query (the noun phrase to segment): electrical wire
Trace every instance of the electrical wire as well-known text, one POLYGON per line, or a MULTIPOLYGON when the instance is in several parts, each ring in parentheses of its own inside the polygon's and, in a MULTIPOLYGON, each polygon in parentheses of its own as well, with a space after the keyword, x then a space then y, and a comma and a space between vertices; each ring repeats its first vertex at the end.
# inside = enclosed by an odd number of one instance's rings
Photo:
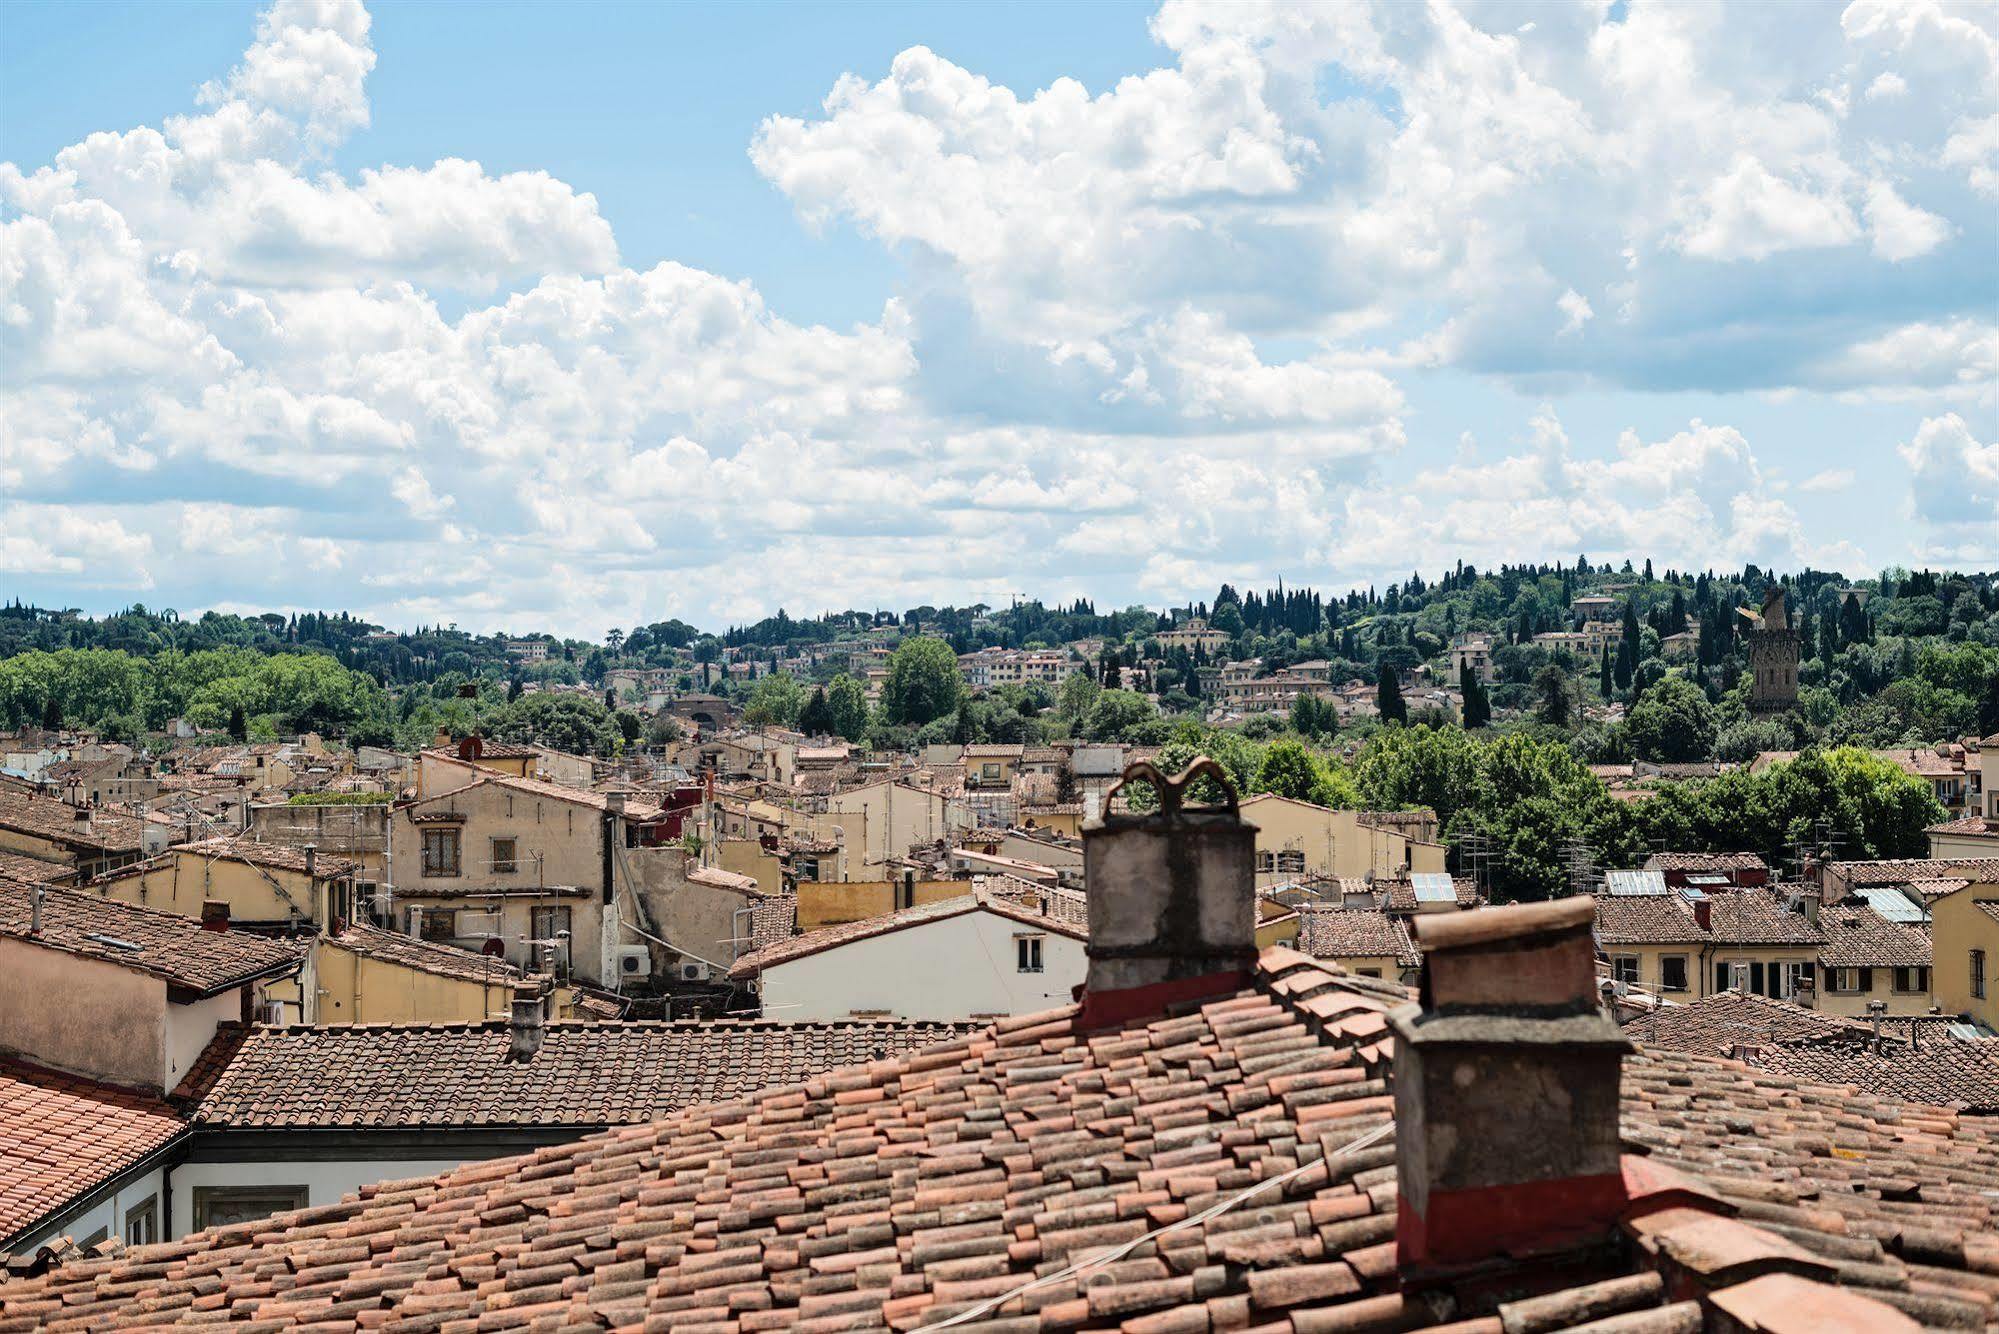
POLYGON ((1346 1143, 1335 1152, 1252 1185, 1192 1216, 1147 1232, 1108 1251, 1034 1279, 947 1318, 918 1327, 912 1334, 926 1334, 956 1326, 987 1314, 1032 1291, 1068 1277, 1107 1265, 1120 1259, 1147 1241, 1201 1224, 1230 1211, 1264 1191, 1295 1178, 1312 1169, 1368 1147, 1395 1128, 1392 1119, 1346 1143))

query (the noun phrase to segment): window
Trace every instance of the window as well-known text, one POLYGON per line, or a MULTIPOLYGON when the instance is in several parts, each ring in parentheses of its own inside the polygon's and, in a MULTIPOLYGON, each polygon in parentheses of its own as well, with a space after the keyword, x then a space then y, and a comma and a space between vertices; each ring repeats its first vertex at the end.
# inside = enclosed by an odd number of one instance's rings
POLYGON ((981 776, 983 781, 991 782, 998 781, 1001 776, 1001 766, 996 762, 984 762, 981 767, 981 776))
POLYGON ((1828 980, 1830 990, 1837 993, 1856 994, 1871 990, 1871 969, 1863 969, 1851 967, 1838 967, 1830 970, 1831 974, 1828 980))
POLYGON ((1021 973, 1039 973, 1043 971, 1043 945, 1044 937, 1040 935, 1023 935, 1015 937, 1017 950, 1017 970, 1021 973))
POLYGON ((410 911, 419 916, 420 926, 420 935, 423 940, 435 942, 450 942, 456 938, 456 910, 448 908, 415 908, 410 911))
POLYGON ((124 1218, 124 1236, 127 1245, 146 1245, 157 1241, 157 1196, 149 1196, 145 1200, 126 1211, 124 1218))
POLYGON ((1986 952, 1981 949, 1974 949, 1969 952, 1970 982, 1971 995, 1980 1000, 1986 997, 1986 952))
POLYGON ((1279 851, 1276 855, 1276 868, 1279 873, 1302 874, 1305 870, 1305 855, 1302 850, 1288 849, 1279 851))
MULTIPOLYGON (((1799 993, 1813 989, 1813 964, 1809 962, 1798 962, 1772 966, 1773 971, 1779 970, 1779 988, 1774 994, 1781 998, 1790 999, 1799 993)), ((1862 980, 1862 991, 1868 990, 1869 982, 1865 976, 1862 980)))
POLYGON ((460 872, 460 831, 455 829, 424 830, 421 845, 422 864, 421 872, 425 877, 442 876, 458 876, 460 872))
POLYGON ((1381 970, 1378 968, 1358 968, 1353 971, 1358 975, 1377 979, 1381 977, 1381 970))
POLYGON ((516 873, 518 869, 517 839, 512 838, 492 838, 491 843, 491 873, 498 875, 507 875, 516 873))
POLYGON ((1688 956, 1662 956, 1661 961, 1661 989, 1665 991, 1682 992, 1689 990, 1688 975, 1688 956))
POLYGON ((1926 993, 1929 989, 1929 969, 1925 967, 1898 967, 1893 970, 1893 989, 1899 993, 1926 993))
POLYGON ((305 1207, 308 1202, 308 1188, 303 1185, 246 1187, 194 1187, 192 1194, 193 1223, 196 1230, 262 1219, 277 1213, 305 1207))
POLYGON ((571 929, 571 909, 566 906, 554 907, 535 907, 530 910, 530 935, 533 940, 553 940, 558 938, 558 933, 568 933, 571 929))
POLYGON ((1612 958, 1612 973, 1614 981, 1627 985, 1638 985, 1640 978, 1640 961, 1637 956, 1627 955, 1619 955, 1612 958))

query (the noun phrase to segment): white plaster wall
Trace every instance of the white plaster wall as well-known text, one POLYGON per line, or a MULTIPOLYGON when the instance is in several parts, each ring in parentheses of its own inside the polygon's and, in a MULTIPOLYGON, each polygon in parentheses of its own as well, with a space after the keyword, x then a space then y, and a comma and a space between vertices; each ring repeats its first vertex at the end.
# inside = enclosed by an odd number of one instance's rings
POLYGON ((165 1065, 162 1089, 167 1092, 175 1088, 213 1037, 218 1025, 224 1022, 240 1021, 242 1017, 242 988, 233 988, 216 996, 186 1004, 168 1004, 166 1008, 164 1049, 165 1065))
POLYGON ((1043 940, 1043 972, 1018 973, 1015 936, 1034 929, 994 913, 975 911, 843 945, 766 969, 761 978, 761 1000, 766 1017, 787 1021, 843 1020, 857 1011, 883 1011, 902 1019, 961 1020, 981 1015, 1033 1013, 1066 1004, 1087 973, 1083 942, 1050 932, 1043 940))
MULTIPOLYGON (((167 1239, 165 1219, 158 1214, 157 1198, 161 1189, 161 1170, 156 1168, 135 1179, 90 1208, 71 1215, 59 1217, 12 1248, 18 1253, 25 1254, 61 1236, 68 1236, 80 1243, 101 1226, 109 1237, 123 1238, 125 1211, 153 1196, 156 1202, 156 1239, 167 1239)), ((0 1235, 0 1244, 7 1241, 0 1235)))
POLYGON ((175 1167, 172 1176, 172 1225, 169 1237, 178 1238, 192 1230, 194 1190, 198 1187, 253 1187, 305 1185, 308 1189, 308 1208, 332 1203, 366 1185, 440 1173, 461 1165, 463 1158, 273 1162, 191 1162, 175 1167))

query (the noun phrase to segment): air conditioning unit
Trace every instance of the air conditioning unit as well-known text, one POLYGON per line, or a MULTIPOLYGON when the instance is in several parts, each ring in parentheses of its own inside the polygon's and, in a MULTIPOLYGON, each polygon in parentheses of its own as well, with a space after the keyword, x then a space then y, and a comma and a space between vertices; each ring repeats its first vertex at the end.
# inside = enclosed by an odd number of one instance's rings
POLYGON ((266 999, 258 1002, 258 1023, 273 1026, 284 1026, 286 1022, 284 1002, 266 999))
POLYGON ((706 964, 698 962, 683 962, 680 966, 680 976, 683 981, 704 981, 708 979, 710 971, 706 964))
POLYGON ((650 978, 652 969, 650 952, 648 946, 619 946, 616 955, 617 975, 624 980, 641 980, 650 978))

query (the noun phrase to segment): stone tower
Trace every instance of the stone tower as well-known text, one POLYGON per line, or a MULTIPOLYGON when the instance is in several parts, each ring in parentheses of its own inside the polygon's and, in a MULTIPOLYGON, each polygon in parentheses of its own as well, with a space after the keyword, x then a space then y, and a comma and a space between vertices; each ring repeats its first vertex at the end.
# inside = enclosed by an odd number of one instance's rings
POLYGON ((1758 713, 1783 712, 1793 707, 1797 701, 1800 652, 1799 636, 1788 615, 1786 593, 1781 585, 1771 585, 1759 616, 1743 608, 1741 614, 1751 622, 1748 632, 1751 679, 1749 702, 1751 710, 1758 713))

